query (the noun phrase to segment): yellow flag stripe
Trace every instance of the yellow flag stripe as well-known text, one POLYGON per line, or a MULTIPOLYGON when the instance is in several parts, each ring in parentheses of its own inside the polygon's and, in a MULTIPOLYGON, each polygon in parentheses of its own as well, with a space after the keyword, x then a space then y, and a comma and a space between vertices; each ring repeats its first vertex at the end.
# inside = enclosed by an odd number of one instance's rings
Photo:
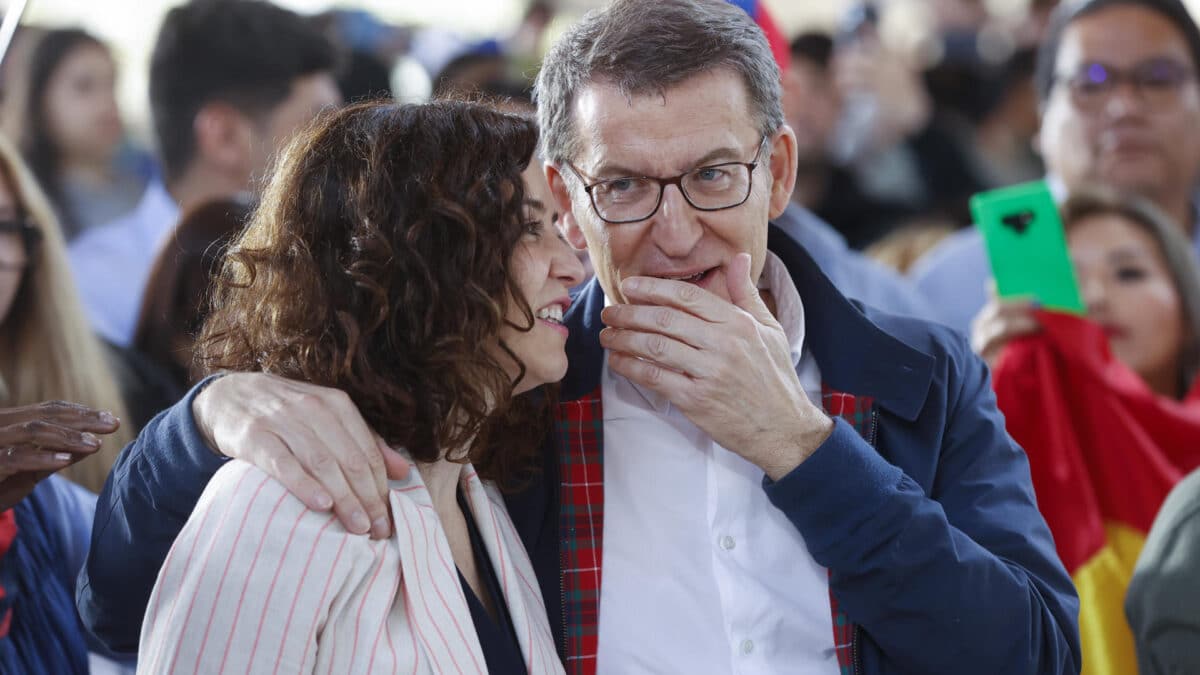
POLYGON ((1124 613, 1124 598, 1138 557, 1145 542, 1145 534, 1120 523, 1105 523, 1106 545, 1073 573, 1073 579, 1080 597, 1080 628, 1083 662, 1082 675, 1127 675, 1138 672, 1133 637, 1124 613))

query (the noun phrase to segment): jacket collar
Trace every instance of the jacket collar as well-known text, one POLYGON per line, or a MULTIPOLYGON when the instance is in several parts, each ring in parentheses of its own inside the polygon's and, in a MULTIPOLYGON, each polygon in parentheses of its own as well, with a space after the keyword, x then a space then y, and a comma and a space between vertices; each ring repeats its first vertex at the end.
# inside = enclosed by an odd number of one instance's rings
MULTIPOLYGON (((915 420, 924 404, 933 379, 934 358, 883 331, 864 314, 859 306, 844 297, 821 271, 806 250, 773 224, 768 234, 768 248, 780 258, 791 274, 804 306, 806 345, 811 349, 825 383, 836 390, 874 398, 879 406, 909 421, 915 420)), ((597 280, 593 279, 578 294, 563 321, 570 330, 567 345, 569 368, 562 385, 561 400, 577 400, 599 387, 604 350, 599 343, 599 333, 603 326, 600 315, 605 303, 604 294, 597 280)))

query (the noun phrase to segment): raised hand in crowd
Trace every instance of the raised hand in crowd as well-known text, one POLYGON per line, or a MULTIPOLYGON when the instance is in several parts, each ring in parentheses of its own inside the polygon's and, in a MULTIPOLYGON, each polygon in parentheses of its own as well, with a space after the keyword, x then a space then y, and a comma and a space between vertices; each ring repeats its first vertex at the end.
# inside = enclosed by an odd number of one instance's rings
POLYGON ((101 435, 113 433, 121 424, 111 413, 68 402, 52 401, 33 405, 14 408, 0 408, 0 511, 10 508, 26 496, 44 478, 96 452, 102 445, 101 435))
POLYGON ((972 321, 970 335, 972 349, 984 359, 990 367, 994 367, 998 356, 1005 345, 1015 338, 1036 333, 1041 328, 1034 313, 1038 308, 1038 304, 1033 299, 1001 299, 997 297, 994 282, 988 281, 988 302, 972 321))

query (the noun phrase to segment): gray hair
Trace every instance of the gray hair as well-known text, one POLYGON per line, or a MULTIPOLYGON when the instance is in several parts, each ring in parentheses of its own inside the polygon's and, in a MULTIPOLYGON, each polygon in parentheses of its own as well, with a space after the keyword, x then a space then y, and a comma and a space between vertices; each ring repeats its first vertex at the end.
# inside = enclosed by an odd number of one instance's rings
POLYGON ((669 88, 702 73, 728 67, 742 78, 760 131, 765 137, 774 134, 784 123, 781 99, 781 74, 764 33, 743 10, 722 0, 615 0, 604 8, 589 12, 557 41, 545 58, 534 89, 541 132, 540 155, 557 163, 578 156, 577 137, 573 114, 573 102, 579 91, 592 82, 612 83, 627 98, 651 94, 662 95, 669 88))

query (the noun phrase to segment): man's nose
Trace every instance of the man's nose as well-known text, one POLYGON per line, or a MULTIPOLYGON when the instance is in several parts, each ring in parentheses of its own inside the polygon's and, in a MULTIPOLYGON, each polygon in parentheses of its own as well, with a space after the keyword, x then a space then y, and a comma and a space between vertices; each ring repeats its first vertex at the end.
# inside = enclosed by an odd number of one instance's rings
POLYGON ((677 185, 667 185, 664 189, 661 205, 653 224, 653 237, 656 244, 663 253, 671 257, 684 257, 691 253, 703 235, 703 228, 697 220, 698 212, 687 202, 677 185))
POLYGON ((1105 114, 1110 118, 1117 119, 1130 115, 1144 112, 1145 104, 1142 94, 1135 83, 1130 80, 1117 83, 1106 99, 1104 105, 1105 114))

